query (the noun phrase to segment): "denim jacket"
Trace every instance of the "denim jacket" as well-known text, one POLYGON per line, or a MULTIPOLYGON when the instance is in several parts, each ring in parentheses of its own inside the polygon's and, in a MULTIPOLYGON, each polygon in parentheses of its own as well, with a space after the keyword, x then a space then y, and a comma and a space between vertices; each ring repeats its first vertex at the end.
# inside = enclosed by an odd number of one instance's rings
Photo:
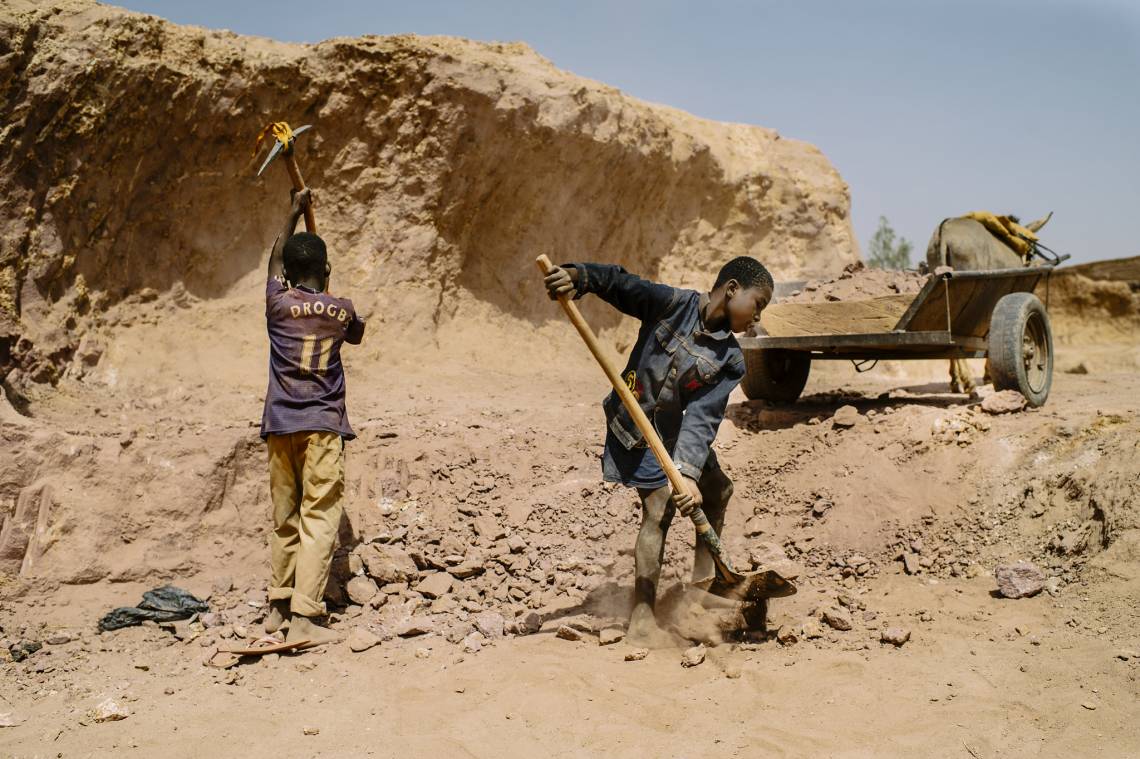
MULTIPOLYGON (((626 314, 641 319, 642 325, 622 376, 673 455, 674 462, 683 475, 698 480, 709 456, 710 448, 726 410, 729 395, 744 376, 744 357, 735 336, 728 330, 712 332, 705 330, 700 320, 701 293, 646 281, 613 264, 567 263, 578 270, 577 297, 591 292, 626 314)), ((611 391, 603 402, 608 427, 618 441, 628 449, 647 446, 640 431, 615 392, 611 391)))

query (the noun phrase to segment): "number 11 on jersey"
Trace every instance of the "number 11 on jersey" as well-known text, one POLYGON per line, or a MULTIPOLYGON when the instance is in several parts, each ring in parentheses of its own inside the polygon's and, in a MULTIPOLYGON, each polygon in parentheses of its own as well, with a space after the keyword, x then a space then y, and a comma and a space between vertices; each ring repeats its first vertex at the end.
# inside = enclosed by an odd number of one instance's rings
POLYGON ((327 338, 320 341, 319 352, 315 351, 317 345, 317 335, 308 335, 303 338, 301 355, 299 365, 302 374, 312 374, 323 375, 327 369, 334 338, 327 338), (316 352, 316 367, 313 366, 315 352, 316 352))

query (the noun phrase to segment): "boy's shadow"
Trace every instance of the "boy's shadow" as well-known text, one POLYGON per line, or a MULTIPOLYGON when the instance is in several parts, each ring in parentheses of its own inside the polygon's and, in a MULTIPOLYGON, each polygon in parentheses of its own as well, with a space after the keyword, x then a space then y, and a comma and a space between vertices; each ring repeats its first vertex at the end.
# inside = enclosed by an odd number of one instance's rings
POLYGON ((786 403, 758 400, 750 400, 729 405, 725 416, 739 428, 750 432, 787 429, 819 419, 819 424, 829 422, 839 408, 845 405, 852 405, 863 415, 868 411, 900 406, 922 406, 944 408, 966 407, 978 403, 977 399, 961 394, 951 393, 943 382, 896 388, 909 394, 905 396, 891 398, 885 393, 871 399, 863 394, 832 391, 804 396, 792 403, 786 403))
POLYGON ((331 606, 342 610, 350 604, 344 586, 352 576, 349 564, 349 557, 355 548, 363 542, 359 533, 353 525, 347 508, 342 513, 338 529, 337 549, 334 554, 330 568, 329 579, 326 585, 324 600, 331 606))

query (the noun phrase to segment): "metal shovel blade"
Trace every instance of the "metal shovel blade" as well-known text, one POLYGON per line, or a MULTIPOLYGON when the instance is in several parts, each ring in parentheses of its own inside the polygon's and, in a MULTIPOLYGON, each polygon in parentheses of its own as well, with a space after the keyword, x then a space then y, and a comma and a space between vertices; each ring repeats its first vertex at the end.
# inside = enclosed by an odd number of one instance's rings
POLYGON ((702 510, 697 509, 691 517, 696 525, 699 539, 703 541, 708 549, 713 560, 715 574, 710 578, 693 585, 711 594, 747 604, 764 599, 790 596, 796 592, 795 586, 775 571, 767 570, 755 573, 739 573, 731 566, 723 549, 723 545, 713 529, 702 529, 707 523, 707 519, 702 510))
POLYGON ((739 575, 740 580, 735 582, 727 582, 718 576, 694 583, 694 586, 713 595, 745 603, 753 603, 764 599, 785 597, 793 595, 797 592, 795 585, 775 571, 765 570, 758 572, 739 575))

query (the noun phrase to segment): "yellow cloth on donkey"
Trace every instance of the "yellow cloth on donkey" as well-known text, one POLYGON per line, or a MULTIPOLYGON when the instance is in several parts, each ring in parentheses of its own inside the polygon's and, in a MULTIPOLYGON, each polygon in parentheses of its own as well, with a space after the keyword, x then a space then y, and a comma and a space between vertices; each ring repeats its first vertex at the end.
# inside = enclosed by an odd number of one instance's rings
POLYGON ((967 218, 975 220, 982 224, 988 231, 1025 259, 1029 257, 1031 250, 1031 244, 1039 239, 1035 233, 1014 221, 1012 217, 996 215, 987 211, 976 211, 965 214, 962 218, 967 218))

